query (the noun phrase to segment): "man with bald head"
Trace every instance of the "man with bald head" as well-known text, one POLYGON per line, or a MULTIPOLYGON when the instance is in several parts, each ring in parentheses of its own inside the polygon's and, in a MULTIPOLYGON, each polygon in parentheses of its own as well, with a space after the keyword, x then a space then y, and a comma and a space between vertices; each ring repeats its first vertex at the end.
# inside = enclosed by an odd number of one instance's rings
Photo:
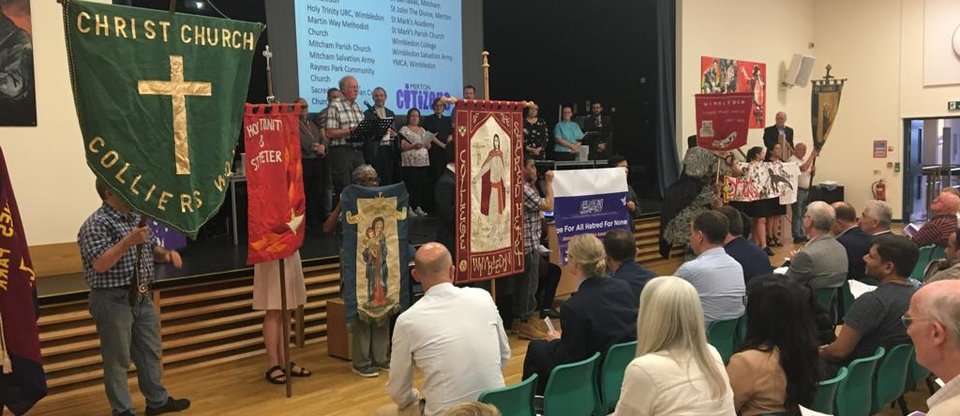
POLYGON ((846 250, 848 261, 848 278, 862 280, 865 275, 864 268, 865 264, 863 258, 870 250, 871 242, 872 238, 859 227, 855 210, 853 206, 846 202, 840 201, 832 204, 836 214, 836 220, 833 227, 832 233, 836 239, 846 250))
POLYGON ((928 210, 929 220, 912 236, 912 240, 919 246, 925 246, 933 244, 940 246, 946 246, 949 235, 955 231, 957 227, 957 213, 960 208, 960 197, 954 192, 944 190, 933 200, 928 210))
POLYGON ((916 348, 916 356, 918 363, 929 369, 946 383, 943 387, 926 400, 929 408, 928 416, 960 415, 960 280, 947 280, 927 284, 913 295, 907 313, 903 315, 902 320, 916 348))
POLYGON ((398 317, 393 335, 390 379, 387 386, 394 403, 380 408, 377 412, 377 416, 408 415, 438 416, 459 403, 476 401, 482 391, 505 386, 502 373, 511 354, 507 336, 498 311, 489 293, 481 289, 465 287, 455 287, 452 283, 454 268, 449 251, 439 243, 431 242, 420 247, 415 256, 413 278, 423 286, 426 295, 398 317), (413 387, 413 365, 421 369, 425 380, 422 393, 413 387))
POLYGON ((848 263, 845 249, 831 234, 831 230, 836 220, 835 208, 821 201, 816 201, 809 204, 803 222, 805 231, 810 240, 803 249, 797 252, 792 256, 791 263, 785 274, 796 281, 808 284, 814 289, 836 287, 842 286, 846 280, 848 269, 848 263))

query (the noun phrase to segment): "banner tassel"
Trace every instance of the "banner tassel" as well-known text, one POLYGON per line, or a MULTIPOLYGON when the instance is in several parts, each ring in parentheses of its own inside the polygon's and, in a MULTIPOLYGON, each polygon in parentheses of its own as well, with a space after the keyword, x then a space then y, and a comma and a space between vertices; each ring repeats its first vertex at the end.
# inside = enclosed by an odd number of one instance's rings
POLYGON ((0 356, 2 356, 2 364, 0 364, 0 373, 5 374, 3 375, 10 374, 13 372, 11 360, 7 350, 4 332, 3 327, 3 321, 2 312, 0 312, 0 356))

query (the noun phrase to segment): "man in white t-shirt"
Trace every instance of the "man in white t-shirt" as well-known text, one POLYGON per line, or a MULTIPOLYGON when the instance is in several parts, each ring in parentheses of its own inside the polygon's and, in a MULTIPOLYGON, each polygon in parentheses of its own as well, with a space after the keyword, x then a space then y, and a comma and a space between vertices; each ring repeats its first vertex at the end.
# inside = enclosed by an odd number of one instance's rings
POLYGON ((813 150, 809 158, 805 160, 806 152, 806 145, 803 143, 797 143, 792 154, 787 162, 797 162, 800 167, 801 174, 798 179, 798 185, 797 200, 792 206, 792 235, 794 243, 802 243, 808 240, 803 227, 803 217, 806 210, 807 200, 811 183, 812 175, 815 171, 814 161, 819 154, 819 150, 813 150))

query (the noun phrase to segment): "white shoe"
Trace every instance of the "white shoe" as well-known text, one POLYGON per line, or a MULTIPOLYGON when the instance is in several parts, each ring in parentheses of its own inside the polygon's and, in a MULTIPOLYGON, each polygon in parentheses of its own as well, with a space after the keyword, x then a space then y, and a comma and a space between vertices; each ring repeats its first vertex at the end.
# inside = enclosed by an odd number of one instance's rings
POLYGON ((421 216, 427 216, 428 214, 424 211, 423 211, 421 207, 417 207, 415 210, 418 215, 421 216))
POLYGON ((408 208, 408 216, 412 218, 419 217, 419 216, 414 209, 408 208))
POLYGON ((540 244, 536 249, 538 253, 542 255, 546 255, 550 253, 551 251, 550 249, 540 244))

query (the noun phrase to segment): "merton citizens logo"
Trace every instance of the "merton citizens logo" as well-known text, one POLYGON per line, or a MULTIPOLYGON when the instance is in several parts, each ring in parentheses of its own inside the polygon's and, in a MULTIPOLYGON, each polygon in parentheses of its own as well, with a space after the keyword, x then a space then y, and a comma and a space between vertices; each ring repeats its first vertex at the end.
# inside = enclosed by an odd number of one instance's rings
POLYGON ((432 103, 436 98, 445 97, 449 97, 452 95, 447 91, 432 91, 430 85, 426 84, 404 84, 404 88, 396 90, 396 104, 399 109, 406 109, 415 108, 428 110, 432 108, 432 103))

